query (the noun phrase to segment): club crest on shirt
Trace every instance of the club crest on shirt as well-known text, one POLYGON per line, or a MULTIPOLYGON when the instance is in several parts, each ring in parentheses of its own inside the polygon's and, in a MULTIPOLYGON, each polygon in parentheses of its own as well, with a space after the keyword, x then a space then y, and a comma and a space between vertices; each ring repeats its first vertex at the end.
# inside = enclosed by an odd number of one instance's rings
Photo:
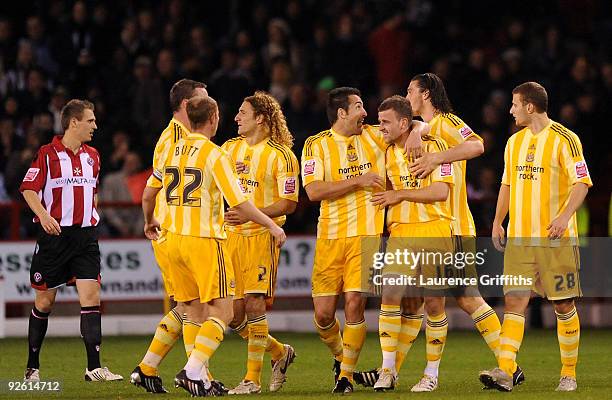
POLYGON ((296 190, 296 181, 295 177, 289 177, 285 179, 283 194, 287 195, 288 194, 294 194, 296 190))
POLYGON ((304 176, 307 176, 314 175, 316 166, 316 160, 312 159, 304 162, 304 169, 303 167, 304 176))
POLYGON ((580 179, 589 176, 588 168, 587 167, 586 163, 582 161, 578 161, 575 165, 576 175, 578 179, 580 179))
POLYGON ((87 161, 88 165, 93 166, 94 164, 94 160, 90 157, 88 157, 87 161))
POLYGON ((466 125, 459 129, 459 132, 462 137, 462 138, 466 139, 467 138, 473 133, 471 129, 466 125))
POLYGON ((533 162, 535 158, 534 153, 531 153, 531 152, 527 154, 526 158, 526 162, 533 162))
POLYGON ((40 169, 38 168, 29 168, 27 172, 24 177, 23 182, 31 182, 35 180, 40 171, 40 169))
POLYGON ((440 167, 440 173, 441 177, 445 177, 453 175, 452 174, 452 163, 442 163, 440 167))
POLYGON ((244 174, 249 174, 250 172, 250 166, 248 164, 244 164, 244 165, 243 169, 241 173, 244 174))
POLYGON ((358 160, 358 156, 354 147, 352 144, 348 144, 350 145, 347 148, 347 154, 346 156, 348 161, 350 162, 354 162, 358 160))

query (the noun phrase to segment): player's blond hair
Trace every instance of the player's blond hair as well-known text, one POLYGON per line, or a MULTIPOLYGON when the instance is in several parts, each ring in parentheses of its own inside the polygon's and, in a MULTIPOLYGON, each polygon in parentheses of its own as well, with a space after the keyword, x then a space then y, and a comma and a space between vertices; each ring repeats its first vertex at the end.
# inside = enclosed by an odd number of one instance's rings
POLYGON ((286 120, 279 103, 272 95, 263 91, 256 91, 254 95, 245 98, 244 101, 248 102, 253 107, 255 116, 263 116, 264 120, 264 124, 270 135, 273 140, 288 147, 292 147, 294 139, 287 126, 286 120))

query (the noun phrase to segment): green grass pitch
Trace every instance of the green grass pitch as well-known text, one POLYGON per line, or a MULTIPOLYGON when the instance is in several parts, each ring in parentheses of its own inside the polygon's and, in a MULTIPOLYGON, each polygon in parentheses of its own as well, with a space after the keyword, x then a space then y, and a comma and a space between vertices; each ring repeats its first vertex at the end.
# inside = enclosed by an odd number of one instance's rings
MULTIPOLYGON (((578 375, 579 388, 577 393, 555 393, 560 367, 559 353, 555 330, 527 332, 518 358, 528 380, 511 394, 482 390, 477 378, 478 370, 494 367, 494 359, 483 341, 475 331, 450 331, 441 366, 439 388, 435 393, 413 394, 408 391, 419 378, 425 363, 423 331, 409 354, 401 374, 398 388, 394 392, 376 393, 358 386, 352 398, 375 399, 424 398, 429 399, 540 399, 549 398, 598 399, 609 398, 612 331, 583 329, 581 336, 578 375)), ((161 366, 160 371, 166 387, 171 392, 166 395, 153 395, 129 384, 129 375, 145 351, 149 341, 149 337, 108 337, 103 340, 102 360, 112 371, 124 375, 125 380, 121 382, 98 383, 84 382, 85 354, 81 340, 77 338, 47 338, 43 346, 41 357, 41 379, 60 379, 64 384, 61 394, 31 394, 1 393, 0 398, 14 399, 31 398, 92 399, 96 398, 117 399, 184 399, 189 397, 185 391, 173 387, 172 378, 185 362, 182 341, 178 342, 161 366)), ((293 345, 298 356, 288 372, 288 381, 279 393, 268 393, 267 386, 270 370, 267 356, 263 374, 263 393, 257 397, 302 399, 319 399, 330 398, 333 381, 330 356, 327 349, 314 334, 286 334, 277 334, 279 339, 293 345)), ((212 373, 229 387, 238 383, 245 373, 246 343, 235 335, 229 333, 212 360, 212 373)), ((27 355, 26 339, 0 339, 0 380, 21 379, 27 355)), ((370 333, 360 357, 359 368, 368 369, 380 365, 380 348, 376 334, 370 333)))

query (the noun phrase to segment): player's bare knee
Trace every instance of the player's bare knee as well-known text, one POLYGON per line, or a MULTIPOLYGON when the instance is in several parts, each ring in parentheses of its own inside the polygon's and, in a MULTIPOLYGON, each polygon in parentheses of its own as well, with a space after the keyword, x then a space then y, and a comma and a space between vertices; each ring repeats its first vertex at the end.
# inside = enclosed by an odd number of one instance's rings
POLYGON ((529 302, 530 297, 530 293, 524 292, 513 292, 505 296, 504 303, 505 304, 504 308, 505 312, 512 312, 522 314, 524 314, 529 302))
POLYGON ((245 311, 248 318, 253 318, 258 317, 265 314, 266 308, 265 298, 263 294, 250 294, 245 297, 245 311))
POLYGON ((401 305, 402 307, 402 312, 405 313, 414 315, 418 314, 422 312, 422 308, 424 301, 422 297, 406 297, 402 299, 401 305))
POLYGON ((35 299, 35 305, 36 309, 42 312, 49 313, 52 309, 55 302, 55 296, 37 296, 35 299))
POLYGON ((565 314, 569 312, 575 307, 575 303, 573 297, 572 299, 554 300, 553 302, 553 306, 556 312, 561 314, 565 314))
POLYGON ((335 310, 331 309, 315 309, 314 317, 316 322, 319 326, 324 327, 331 325, 335 320, 335 310))
POLYGON ((181 317, 185 312, 185 307, 183 303, 181 302, 177 302, 175 307, 174 308, 174 309, 181 317))
POLYGON ((345 299, 345 317, 347 322, 358 322, 364 319, 365 301, 359 296, 352 296, 345 299))
POLYGON ((445 302, 443 297, 429 297, 425 299, 425 309, 428 315, 433 316, 437 316, 442 314, 445 310, 445 302))
POLYGON ((456 298, 456 300, 458 305, 462 310, 471 315, 480 307, 485 303, 484 299, 481 297, 464 296, 460 296, 456 298))

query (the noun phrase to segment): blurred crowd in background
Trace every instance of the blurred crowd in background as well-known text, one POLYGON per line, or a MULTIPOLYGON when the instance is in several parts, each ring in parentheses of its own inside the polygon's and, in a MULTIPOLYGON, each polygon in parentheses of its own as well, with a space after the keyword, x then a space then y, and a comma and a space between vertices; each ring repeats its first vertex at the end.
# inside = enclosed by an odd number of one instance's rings
MULTIPOLYGON (((612 160, 610 122, 612 98, 612 4, 605 0, 575 0, 516 2, 405 0, 359 0, 191 1, 181 0, 139 1, 135 0, 97 1, 36 0, 27 2, 12 2, 0 5, 0 204, 22 201, 18 188, 36 150, 61 131, 59 112, 69 98, 85 98, 95 103, 98 128, 92 143, 102 154, 100 201, 137 202, 150 169, 154 144, 171 117, 167 92, 175 81, 184 77, 206 82, 209 92, 220 104, 222 120, 215 141, 220 144, 236 134, 234 117, 244 97, 259 89, 268 91, 280 101, 296 141, 294 151, 299 158, 305 138, 329 127, 325 114, 326 93, 336 86, 353 86, 360 89, 369 114, 366 122, 376 123, 379 102, 391 94, 404 94, 413 74, 431 71, 442 77, 457 114, 485 139, 485 154, 468 163, 468 193, 479 234, 489 234, 503 163, 505 140, 517 130, 509 114, 512 87, 526 80, 541 82, 549 92, 549 116, 579 134, 595 184, 581 213, 585 234, 608 236, 612 160)), ((141 236, 140 208, 102 207, 104 236, 141 236)), ((286 224, 289 233, 314 233, 319 209, 302 194, 299 208, 286 224)), ((0 207, 0 239, 10 236, 11 209, 0 207)), ((19 237, 31 237, 35 232, 29 211, 23 210, 19 237)))

